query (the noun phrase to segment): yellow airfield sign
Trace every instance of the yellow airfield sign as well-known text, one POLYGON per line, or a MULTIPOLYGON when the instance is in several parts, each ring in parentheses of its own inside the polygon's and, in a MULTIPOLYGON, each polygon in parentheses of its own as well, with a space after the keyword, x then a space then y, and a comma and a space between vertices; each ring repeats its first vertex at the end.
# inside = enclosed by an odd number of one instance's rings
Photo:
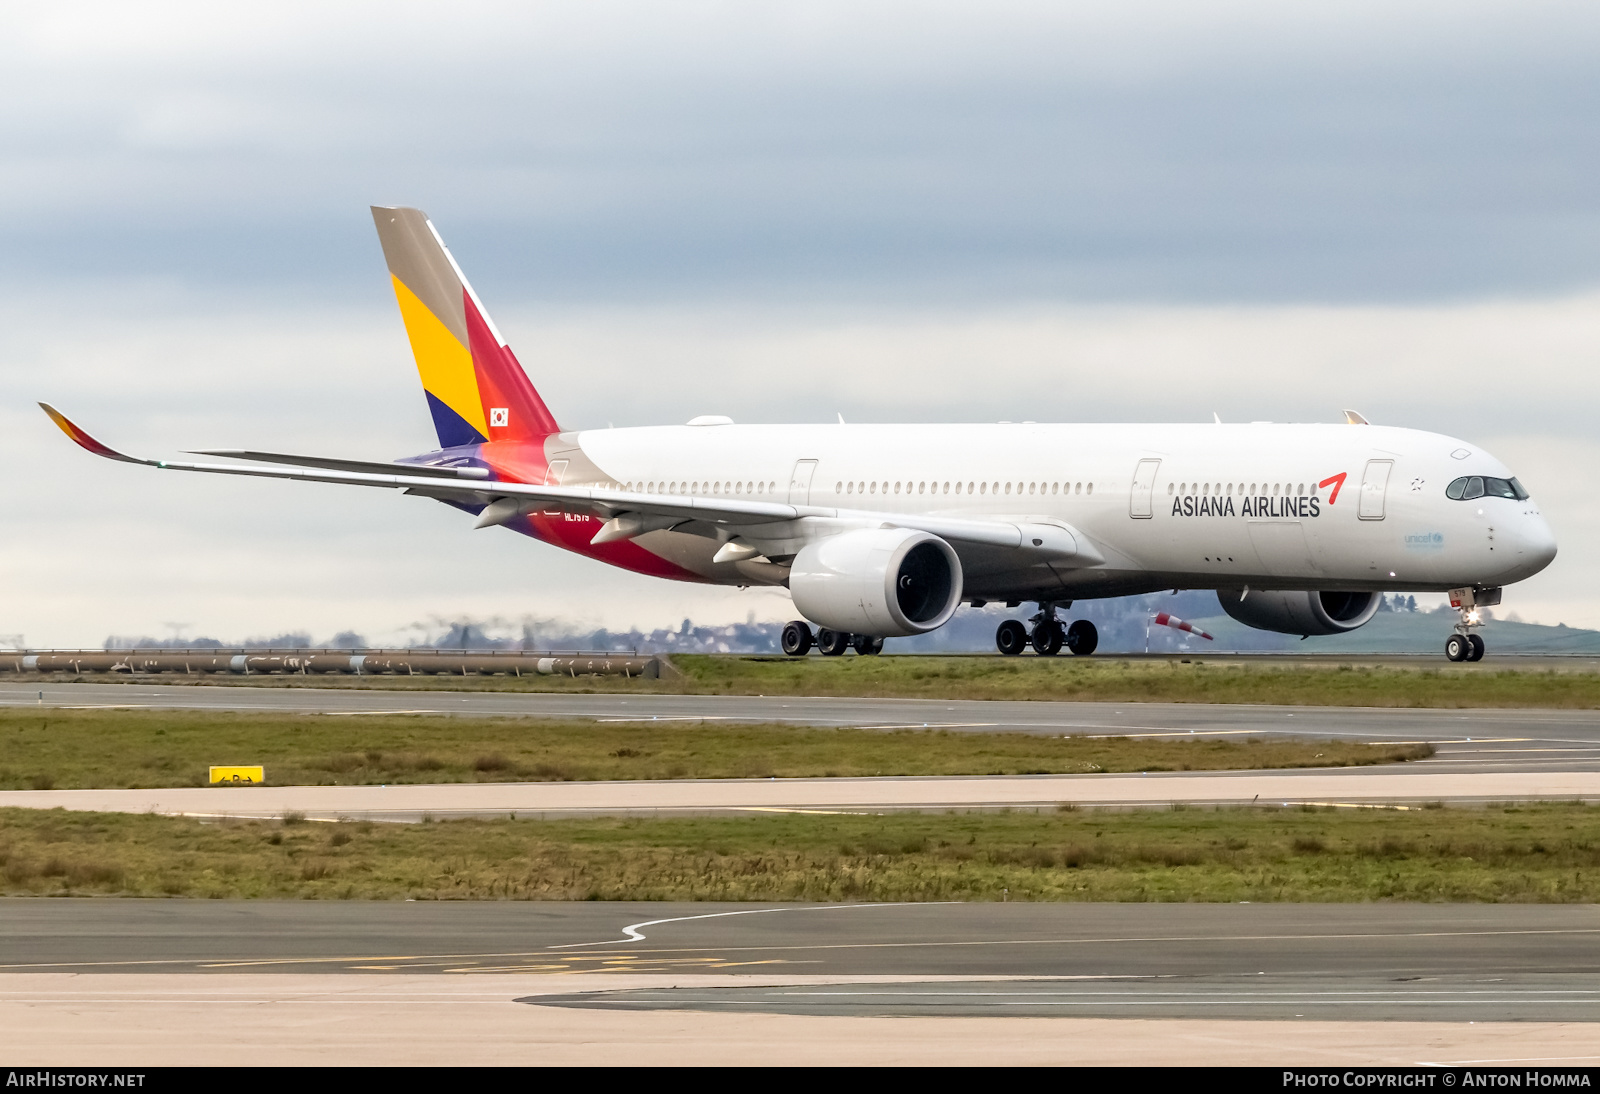
POLYGON ((215 785, 259 785, 264 783, 264 766, 210 766, 210 784, 215 785))

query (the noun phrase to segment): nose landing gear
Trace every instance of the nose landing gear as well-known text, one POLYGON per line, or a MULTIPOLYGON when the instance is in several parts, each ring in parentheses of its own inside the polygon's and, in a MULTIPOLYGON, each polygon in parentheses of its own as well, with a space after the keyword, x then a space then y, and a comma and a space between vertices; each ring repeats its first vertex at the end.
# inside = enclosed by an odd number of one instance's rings
POLYGON ((1050 602, 1041 602, 1040 611, 1029 622, 1033 624, 1031 631, 1021 620, 1010 619, 1003 622, 996 631, 996 646, 1000 653, 1007 656, 1020 655, 1030 644, 1039 656, 1056 656, 1064 646, 1075 655, 1086 656, 1094 652, 1098 643, 1097 628, 1087 620, 1078 620, 1066 627, 1056 616, 1057 604, 1050 602))
POLYGON ((1496 605, 1501 602, 1501 588, 1477 589, 1468 587, 1450 590, 1450 605, 1458 610, 1461 618, 1454 628, 1454 633, 1446 640, 1445 653, 1450 662, 1476 662, 1482 659, 1487 649, 1483 637, 1469 632, 1470 628, 1483 626, 1479 608, 1496 605))

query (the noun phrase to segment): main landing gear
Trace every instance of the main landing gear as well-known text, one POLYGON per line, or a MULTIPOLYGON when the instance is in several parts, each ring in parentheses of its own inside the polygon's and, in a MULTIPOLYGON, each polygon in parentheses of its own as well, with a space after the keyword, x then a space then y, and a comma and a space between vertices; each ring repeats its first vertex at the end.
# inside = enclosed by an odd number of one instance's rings
POLYGON ((1487 646, 1482 637, 1470 632, 1470 628, 1483 626, 1479 608, 1497 605, 1501 602, 1501 588, 1486 589, 1460 588, 1449 591, 1450 604, 1458 610, 1460 619, 1454 628, 1454 633, 1446 640, 1445 653, 1450 662, 1476 662, 1482 660, 1487 646))
POLYGON ((1007 656, 1020 655, 1030 643, 1039 656, 1056 656, 1064 647, 1075 655, 1086 656, 1094 652, 1098 643, 1097 628, 1087 620, 1076 620, 1068 627, 1056 618, 1056 603, 1041 602, 1040 611, 1029 622, 1033 624, 1031 631, 1021 620, 1010 619, 1003 622, 996 631, 996 645, 1000 653, 1007 656))
POLYGON ((793 657, 804 657, 815 646, 823 656, 841 656, 849 649, 854 649, 859 655, 872 656, 882 653, 884 638, 822 629, 813 634, 809 624, 799 619, 786 624, 781 634, 781 645, 784 653, 793 657))

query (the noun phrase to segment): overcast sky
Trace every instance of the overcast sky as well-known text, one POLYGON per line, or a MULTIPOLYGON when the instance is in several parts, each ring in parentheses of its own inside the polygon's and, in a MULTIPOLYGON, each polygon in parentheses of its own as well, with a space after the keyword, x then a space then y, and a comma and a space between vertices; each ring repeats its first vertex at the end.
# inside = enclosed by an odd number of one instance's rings
POLYGON ((204 480, 97 462, 65 445, 31 403, 47 397, 114 442, 162 456, 190 447, 249 445, 387 458, 431 447, 432 437, 367 211, 373 202, 428 209, 564 425, 641 424, 721 411, 742 420, 1210 420, 1329 420, 1351 405, 1375 420, 1461 434, 1508 460, 1543 503, 1563 546, 1553 568, 1505 597, 1524 618, 1600 626, 1600 509, 1584 481, 1600 457, 1593 421, 1600 379, 1600 9, 1590 3, 1453 3, 986 4, 60 4, 0 9, 0 450, 8 466, 0 557, 0 632, 51 645, 97 644, 108 633, 159 633, 169 621, 220 636, 353 628, 380 639, 432 614, 554 615, 620 626, 787 615, 784 597, 677 586, 621 574, 498 531, 470 532, 460 514, 418 500, 317 487, 204 480))

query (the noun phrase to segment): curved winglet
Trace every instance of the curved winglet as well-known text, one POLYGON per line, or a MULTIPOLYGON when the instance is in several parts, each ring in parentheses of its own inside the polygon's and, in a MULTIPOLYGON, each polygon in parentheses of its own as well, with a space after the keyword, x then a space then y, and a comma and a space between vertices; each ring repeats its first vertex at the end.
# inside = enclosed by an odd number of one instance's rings
POLYGON ((47 403, 40 402, 39 405, 59 428, 72 440, 81 447, 93 454, 118 461, 145 464, 153 462, 136 458, 119 452, 103 444, 92 437, 47 403))

